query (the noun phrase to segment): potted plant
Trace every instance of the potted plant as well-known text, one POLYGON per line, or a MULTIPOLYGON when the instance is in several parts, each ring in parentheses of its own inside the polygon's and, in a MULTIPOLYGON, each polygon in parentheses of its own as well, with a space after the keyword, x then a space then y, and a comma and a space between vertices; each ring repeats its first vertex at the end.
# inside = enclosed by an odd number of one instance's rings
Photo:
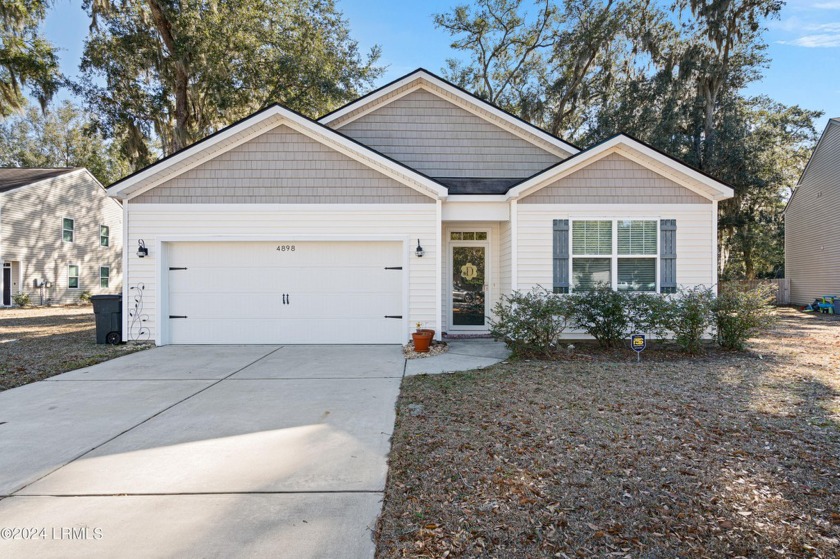
POLYGON ((420 353, 424 353, 428 352, 434 335, 434 330, 422 329, 422 323, 416 323, 416 332, 412 333, 412 338, 414 346, 414 351, 420 353))

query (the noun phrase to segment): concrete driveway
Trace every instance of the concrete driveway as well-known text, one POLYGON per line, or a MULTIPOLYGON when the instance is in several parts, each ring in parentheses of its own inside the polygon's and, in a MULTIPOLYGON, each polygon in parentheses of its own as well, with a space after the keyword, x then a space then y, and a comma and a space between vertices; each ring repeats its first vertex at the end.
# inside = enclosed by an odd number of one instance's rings
POLYGON ((374 556, 372 532, 382 502, 396 398, 405 366, 400 346, 168 346, 138 353, 0 393, 0 557, 236 557, 353 558, 374 556))

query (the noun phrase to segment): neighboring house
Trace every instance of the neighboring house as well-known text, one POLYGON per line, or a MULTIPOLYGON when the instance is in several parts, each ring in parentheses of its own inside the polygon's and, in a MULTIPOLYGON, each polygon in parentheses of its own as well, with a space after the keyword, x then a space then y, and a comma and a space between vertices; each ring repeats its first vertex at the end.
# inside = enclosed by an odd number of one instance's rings
POLYGON ((126 338, 149 337, 159 344, 217 343, 405 343, 417 323, 450 334, 487 333, 492 308, 502 295, 540 285, 559 293, 603 282, 625 290, 669 292, 680 286, 716 285, 717 201, 733 196, 731 188, 629 137, 622 134, 583 151, 475 97, 424 70, 418 70, 314 122, 280 106, 269 107, 111 186, 110 194, 124 201, 126 230, 126 338), (140 240, 149 251, 142 259, 136 254, 140 240))
POLYGON ((790 279, 790 303, 805 305, 824 295, 840 295, 840 118, 830 120, 796 186, 785 210, 785 276, 790 279))
POLYGON ((119 293, 121 289, 122 249, 122 209, 119 203, 107 195, 105 188, 85 168, 36 169, 32 168, 0 168, 0 263, 2 267, 2 306, 14 305, 13 295, 27 292, 33 304, 58 304, 78 302, 81 294, 119 293))

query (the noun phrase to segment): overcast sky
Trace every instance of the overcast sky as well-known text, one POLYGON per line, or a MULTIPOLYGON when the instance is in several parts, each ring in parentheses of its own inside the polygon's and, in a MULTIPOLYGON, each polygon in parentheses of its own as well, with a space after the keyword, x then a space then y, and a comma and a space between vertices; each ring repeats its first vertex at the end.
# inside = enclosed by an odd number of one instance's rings
MULTIPOLYGON (((798 104, 805 108, 826 112, 819 124, 823 127, 829 117, 840 117, 840 0, 788 0, 779 21, 771 21, 766 37, 772 62, 763 80, 750 86, 747 93, 754 95, 763 94, 786 104, 798 104)), ((350 23, 352 35, 365 50, 376 43, 382 47, 382 63, 389 67, 380 82, 384 84, 418 67, 423 67, 439 73, 447 58, 456 54, 449 47, 451 40, 447 34, 435 28, 432 22, 432 14, 446 11, 453 5, 462 4, 465 0, 428 0, 416 2, 388 0, 336 0, 350 23)), ((69 76, 75 76, 89 22, 81 7, 81 0, 57 0, 45 24, 47 36, 61 49, 62 70, 69 76)))

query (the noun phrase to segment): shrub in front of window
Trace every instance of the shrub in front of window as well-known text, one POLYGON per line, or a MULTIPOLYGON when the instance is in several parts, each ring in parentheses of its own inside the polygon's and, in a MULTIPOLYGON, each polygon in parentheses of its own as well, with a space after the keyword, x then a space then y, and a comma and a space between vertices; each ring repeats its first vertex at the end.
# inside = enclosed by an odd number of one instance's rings
POLYGON ((629 325, 629 333, 642 333, 647 335, 648 339, 662 340, 667 338, 669 319, 673 303, 669 300, 668 296, 654 293, 638 293, 628 295, 626 311, 629 325))
POLYGON ((572 307, 570 311, 571 324, 576 328, 583 330, 597 340, 598 344, 602 347, 610 348, 622 345, 623 341, 627 336, 630 325, 628 317, 628 310, 630 296, 623 292, 615 291, 607 285, 601 285, 585 291, 577 291, 568 297, 568 302, 572 307))
POLYGON ((714 325, 714 316, 712 311, 715 298, 712 290, 703 286, 680 290, 670 301, 667 322, 668 329, 673 333, 673 339, 683 350, 692 355, 700 354, 702 350, 704 334, 714 325))
POLYGON ((19 292, 21 293, 13 294, 12 298, 15 304, 19 307, 27 307, 31 305, 31 300, 29 294, 24 292, 19 292))
POLYGON ((497 341, 503 341, 516 357, 535 355, 550 356, 556 346, 561 335, 569 323, 569 305, 564 297, 556 295, 541 287, 537 287, 528 292, 514 292, 510 295, 503 295, 494 308, 495 319, 490 319, 491 328, 490 333, 497 341))
POLYGON ((768 285, 760 285, 752 289, 740 290, 735 287, 729 287, 722 290, 714 302, 713 311, 716 329, 716 340, 719 345, 727 349, 738 350, 743 350, 748 339, 758 333, 769 329, 775 321, 775 310, 772 304, 775 299, 775 294, 772 287, 768 285))

